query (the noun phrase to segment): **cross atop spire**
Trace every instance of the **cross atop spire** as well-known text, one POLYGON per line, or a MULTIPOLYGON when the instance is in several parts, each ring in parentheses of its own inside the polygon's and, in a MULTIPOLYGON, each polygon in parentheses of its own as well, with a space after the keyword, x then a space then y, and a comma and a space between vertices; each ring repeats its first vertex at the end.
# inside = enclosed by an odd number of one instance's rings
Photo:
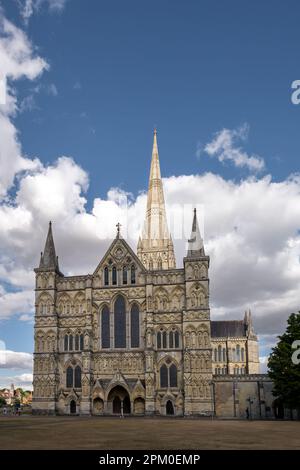
POLYGON ((198 223, 197 216, 196 208, 194 208, 194 213, 192 226, 192 230, 190 238, 188 241, 188 251, 187 255, 188 257, 193 256, 200 256, 204 255, 204 247, 202 238, 200 234, 200 231, 198 223))
POLYGON ((52 223, 50 220, 49 225, 48 232, 46 241, 44 251, 41 255, 40 263, 39 268, 50 270, 54 270, 58 272, 59 270, 58 262, 58 258, 56 255, 55 248, 52 231, 52 223))

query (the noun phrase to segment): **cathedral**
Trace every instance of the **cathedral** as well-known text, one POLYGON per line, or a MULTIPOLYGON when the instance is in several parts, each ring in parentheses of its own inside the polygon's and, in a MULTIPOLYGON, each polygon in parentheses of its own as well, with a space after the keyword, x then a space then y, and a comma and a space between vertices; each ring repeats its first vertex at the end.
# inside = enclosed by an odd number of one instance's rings
POLYGON ((267 397, 270 387, 267 377, 259 373, 258 341, 253 329, 251 312, 247 311, 241 320, 212 321, 210 316, 209 293, 209 257, 206 253, 195 210, 186 254, 182 268, 176 268, 174 249, 167 222, 156 134, 154 130, 152 156, 144 226, 135 253, 122 236, 120 224, 117 224, 116 236, 92 274, 71 276, 64 276, 60 269, 50 221, 45 247, 41 255, 39 267, 35 269, 36 279, 35 339, 32 412, 45 414, 116 415, 234 416, 243 418, 247 403, 261 415, 266 416, 268 411, 267 397))

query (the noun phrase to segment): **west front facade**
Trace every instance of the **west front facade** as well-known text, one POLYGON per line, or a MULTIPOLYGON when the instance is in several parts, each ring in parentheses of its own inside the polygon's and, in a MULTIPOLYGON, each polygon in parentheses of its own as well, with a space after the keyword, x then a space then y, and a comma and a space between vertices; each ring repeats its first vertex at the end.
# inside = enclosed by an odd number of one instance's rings
POLYGON ((167 223, 157 144, 156 130, 154 135, 145 224, 135 253, 123 238, 118 223, 116 236, 92 275, 64 276, 60 270, 50 223, 45 246, 36 272, 36 294, 33 413, 52 414, 143 415, 208 416, 214 414, 244 416, 250 389, 256 403, 251 407, 266 416, 267 398, 260 398, 270 387, 266 376, 259 375, 258 341, 253 329, 251 313, 247 311, 242 319, 229 321, 211 321, 209 301, 209 258, 206 254, 195 211, 187 251, 182 268, 177 268, 172 240, 167 223))

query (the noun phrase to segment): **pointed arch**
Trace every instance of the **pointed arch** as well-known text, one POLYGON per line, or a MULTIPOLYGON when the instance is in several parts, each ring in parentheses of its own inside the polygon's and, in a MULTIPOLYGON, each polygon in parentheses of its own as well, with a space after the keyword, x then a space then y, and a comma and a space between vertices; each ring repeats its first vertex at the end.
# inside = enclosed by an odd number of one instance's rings
POLYGON ((121 295, 117 295, 114 305, 114 344, 115 348, 126 348, 126 305, 125 298, 121 295))
POLYGON ((140 345, 140 321, 139 316, 140 314, 138 304, 134 303, 131 308, 130 317, 131 340, 131 348, 138 348, 140 345))
POLYGON ((104 305, 101 312, 101 341, 102 349, 110 348, 110 314, 109 309, 107 305, 104 305))

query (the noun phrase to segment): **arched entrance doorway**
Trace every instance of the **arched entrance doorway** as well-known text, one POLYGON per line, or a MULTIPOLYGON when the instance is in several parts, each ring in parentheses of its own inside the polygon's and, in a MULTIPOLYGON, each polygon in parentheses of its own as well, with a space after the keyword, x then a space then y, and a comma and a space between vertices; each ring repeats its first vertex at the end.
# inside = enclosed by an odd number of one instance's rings
POLYGON ((166 403, 166 415, 174 415, 174 408, 173 404, 171 400, 168 400, 166 403))
POLYGON ((111 412, 113 414, 122 415, 122 414, 126 415, 131 413, 131 404, 129 395, 127 391, 124 387, 118 385, 118 386, 114 387, 109 393, 108 398, 108 408, 111 412))
POLYGON ((75 400, 71 400, 70 405, 70 414, 76 414, 76 404, 75 400))
POLYGON ((119 397, 120 396, 115 396, 113 400, 113 414, 121 414, 121 401, 119 397))

